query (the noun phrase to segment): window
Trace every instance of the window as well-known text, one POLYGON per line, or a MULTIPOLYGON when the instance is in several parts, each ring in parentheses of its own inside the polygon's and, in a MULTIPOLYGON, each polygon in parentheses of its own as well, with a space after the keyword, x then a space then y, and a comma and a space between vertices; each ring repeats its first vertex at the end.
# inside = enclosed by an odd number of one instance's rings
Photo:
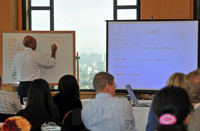
POLYGON ((135 20, 140 19, 140 9, 139 11, 140 7, 139 9, 140 5, 140 1, 138 0, 114 0, 114 20, 135 20))
POLYGON ((29 30, 53 30, 57 31, 76 30, 76 52, 79 52, 80 57, 79 64, 79 84, 81 89, 93 89, 92 83, 94 75, 98 72, 102 71, 106 71, 106 20, 130 19, 132 20, 139 19, 138 11, 139 7, 138 0, 92 0, 57 0, 29 0, 29 30))
POLYGON ((54 11, 53 4, 54 0, 29 0, 28 5, 28 16, 29 30, 46 30, 44 31, 54 30, 54 11))

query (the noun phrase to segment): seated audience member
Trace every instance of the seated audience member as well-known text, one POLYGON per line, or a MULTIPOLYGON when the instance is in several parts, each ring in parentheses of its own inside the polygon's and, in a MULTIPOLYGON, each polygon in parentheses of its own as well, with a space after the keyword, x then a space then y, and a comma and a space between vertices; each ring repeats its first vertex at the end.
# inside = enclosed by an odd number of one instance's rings
POLYGON ((135 125, 135 120, 134 118, 132 106, 129 104, 131 103, 126 100, 120 99, 115 97, 115 90, 116 84, 115 86, 114 77, 110 74, 105 72, 101 72, 96 74, 93 80, 93 85, 95 90, 97 94, 94 101, 90 102, 83 107, 81 116, 84 124, 88 130, 95 131, 134 131, 136 130, 135 125))
POLYGON ((155 130, 160 131, 187 131, 188 116, 193 109, 193 106, 186 90, 180 87, 171 86, 167 86, 159 91, 156 95, 154 99, 152 104, 154 113, 159 122, 155 129, 155 130))
MULTIPOLYGON (((166 86, 175 85, 173 86, 183 87, 184 83, 184 80, 185 74, 181 73, 175 73, 171 75, 168 80, 166 86)), ((148 117, 148 123, 147 121, 146 131, 154 131, 155 129, 154 130, 155 126, 159 123, 158 122, 153 112, 152 106, 151 105, 148 117)))
POLYGON ((195 111, 191 113, 189 117, 188 126, 188 130, 191 131, 200 131, 200 123, 199 125, 200 117, 200 112, 199 111, 195 111))
POLYGON ((193 104, 195 110, 200 110, 200 69, 196 69, 198 70, 193 71, 186 75, 184 82, 184 87, 187 91, 190 97, 191 101, 193 104))
MULTIPOLYGON (((4 122, 5 120, 6 119, 11 116, 13 116, 20 110, 22 110, 22 106, 19 100, 15 94, 1 90, 0 89, 0 118, 0 122, 4 122)), ((1 76, 0 79, 0 88, 1 89, 2 83, 1 76)))
POLYGON ((75 77, 71 75, 66 75, 62 77, 61 77, 59 81, 58 86, 59 93, 53 97, 54 104, 56 105, 59 111, 60 119, 61 124, 63 119, 65 115, 65 114, 72 110, 77 108, 82 107, 82 104, 80 100, 79 86, 75 77))
MULTIPOLYGON (((198 70, 193 71, 186 75, 184 82, 184 87, 187 91, 189 95, 191 101, 194 107, 194 112, 193 117, 194 115, 195 114, 200 114, 200 69, 196 69, 198 70)), ((195 126, 195 124, 199 123, 199 118, 195 119, 192 117, 189 117, 189 123, 188 125, 191 131, 192 131, 192 128, 191 127, 195 126)), ((198 128, 194 128, 195 131, 198 128)), ((200 128, 198 129, 199 131, 200 129, 200 128)))
POLYGON ((46 122, 55 122, 57 125, 59 122, 59 115, 57 107, 54 104, 51 95, 49 85, 45 80, 41 79, 37 79, 33 81, 28 91, 28 96, 26 108, 22 110, 17 113, 18 116, 24 116, 30 123, 32 125, 31 130, 41 130, 41 125, 46 122))

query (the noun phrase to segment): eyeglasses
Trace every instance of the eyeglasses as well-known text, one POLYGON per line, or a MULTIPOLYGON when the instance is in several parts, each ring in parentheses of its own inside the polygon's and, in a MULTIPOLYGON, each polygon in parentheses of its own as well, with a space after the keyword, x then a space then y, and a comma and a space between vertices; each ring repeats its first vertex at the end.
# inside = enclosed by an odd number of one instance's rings
POLYGON ((108 83, 106 84, 112 85, 116 88, 117 88, 117 85, 115 83, 114 86, 112 83, 108 83))

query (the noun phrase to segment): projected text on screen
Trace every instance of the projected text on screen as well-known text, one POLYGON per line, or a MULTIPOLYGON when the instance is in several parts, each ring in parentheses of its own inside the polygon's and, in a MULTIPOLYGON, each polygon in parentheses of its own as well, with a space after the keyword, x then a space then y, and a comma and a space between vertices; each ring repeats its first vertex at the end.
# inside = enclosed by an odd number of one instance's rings
POLYGON ((119 88, 125 88, 125 84, 131 84, 132 88, 139 89, 160 89, 165 86, 168 79, 172 74, 176 72, 189 73, 197 68, 198 42, 198 21, 153 21, 129 22, 126 21, 122 22, 108 22, 108 53, 108 62, 107 60, 108 68, 108 72, 115 76, 115 82, 119 88))

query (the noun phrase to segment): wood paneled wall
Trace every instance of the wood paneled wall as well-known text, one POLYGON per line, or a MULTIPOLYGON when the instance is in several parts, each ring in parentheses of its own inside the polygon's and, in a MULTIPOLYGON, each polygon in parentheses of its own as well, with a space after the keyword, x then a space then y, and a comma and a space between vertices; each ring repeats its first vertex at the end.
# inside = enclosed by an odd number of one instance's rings
POLYGON ((0 30, 21 30, 22 24, 21 26, 22 22, 21 22, 22 20, 22 11, 21 13, 22 9, 21 2, 23 0, 0 0, 0 19, 1 17, 0 22, 0 30))
POLYGON ((141 12, 140 11, 141 17, 141 19, 151 19, 152 16, 154 20, 155 19, 193 19, 193 6, 194 0, 141 0, 141 4, 140 2, 141 8, 140 6, 141 12))
POLYGON ((0 19, 1 17, 0 24, 0 30, 12 30, 12 11, 11 2, 12 4, 11 0, 0 0, 0 19))

